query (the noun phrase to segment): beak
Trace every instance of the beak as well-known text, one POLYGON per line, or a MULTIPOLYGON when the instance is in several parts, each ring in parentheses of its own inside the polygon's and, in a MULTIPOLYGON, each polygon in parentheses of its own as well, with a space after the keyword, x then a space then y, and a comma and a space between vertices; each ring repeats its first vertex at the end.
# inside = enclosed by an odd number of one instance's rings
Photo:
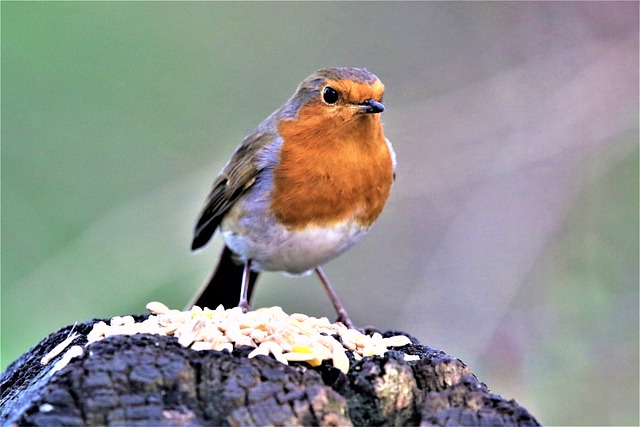
POLYGON ((385 108, 383 104, 372 99, 368 99, 358 105, 360 112, 365 113, 379 113, 384 112, 385 108))

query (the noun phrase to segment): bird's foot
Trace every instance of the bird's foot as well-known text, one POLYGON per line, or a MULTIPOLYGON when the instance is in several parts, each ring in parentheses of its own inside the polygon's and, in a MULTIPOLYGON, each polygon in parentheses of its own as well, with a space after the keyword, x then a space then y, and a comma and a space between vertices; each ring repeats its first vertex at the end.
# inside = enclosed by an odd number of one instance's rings
POLYGON ((247 300, 241 300, 238 305, 242 310, 243 313, 246 313, 251 310, 250 306, 247 300))

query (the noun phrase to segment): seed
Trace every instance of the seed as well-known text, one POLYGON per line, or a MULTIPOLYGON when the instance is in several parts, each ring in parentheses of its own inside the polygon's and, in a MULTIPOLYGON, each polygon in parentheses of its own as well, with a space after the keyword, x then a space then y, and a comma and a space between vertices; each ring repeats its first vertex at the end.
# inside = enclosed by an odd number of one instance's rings
POLYGON ((267 356, 269 353, 269 349, 268 345, 264 345, 267 343, 261 343, 258 347, 249 353, 248 358, 252 358, 258 355, 262 355, 267 356))
POLYGON ((51 374, 56 372, 66 367, 73 358, 81 356, 84 352, 83 347, 78 345, 74 345, 69 348, 65 353, 61 359, 53 365, 53 367, 50 372, 51 374))
POLYGON ((169 308, 164 304, 160 302, 151 302, 146 305, 146 309, 152 314, 161 314, 165 313, 169 311, 169 308))
POLYGON ((221 351, 226 350, 230 352, 234 351, 233 350, 233 344, 230 342, 224 342, 226 343, 221 343, 215 346, 214 349, 214 350, 221 351))
MULTIPOLYGON (((137 333, 146 333, 176 336, 182 346, 197 350, 233 351, 234 347, 245 345, 255 347, 248 357, 271 354, 275 359, 284 364, 295 361, 317 366, 324 360, 333 360, 333 365, 345 373, 349 368, 349 359, 345 352, 349 349, 357 361, 365 356, 382 355, 391 347, 402 347, 411 343, 408 337, 401 335, 385 338, 379 333, 365 335, 340 323, 331 323, 326 317, 316 318, 299 313, 288 315, 279 307, 268 307, 245 313, 238 306, 227 310, 221 305, 213 309, 194 306, 189 312, 171 309, 159 302, 151 302, 146 306, 151 315, 142 322, 135 322, 132 316, 114 316, 108 324, 104 322, 97 322, 87 336, 89 343, 114 335, 131 335, 137 333), (335 333, 340 336, 340 342, 334 338, 335 333)), ((71 342, 59 344, 60 349, 55 348, 42 360, 47 362, 65 349, 71 342)), ((419 356, 405 355, 405 360, 418 360, 419 356)))
POLYGON ((284 353, 284 356, 286 360, 291 361, 309 361, 313 359, 315 359, 315 355, 311 353, 287 352, 289 353, 284 353))
POLYGON ((332 353, 333 359, 333 365, 344 373, 346 374, 349 369, 349 360, 345 353, 343 349, 338 348, 338 346, 335 346, 332 353))
POLYGON ((57 345, 44 356, 41 360, 41 364, 44 365, 48 364, 51 360, 63 352, 72 342, 77 336, 78 338, 78 333, 72 330, 67 338, 61 342, 57 345))
POLYGON ((211 350, 214 348, 213 343, 204 341, 197 341, 192 344, 190 348, 197 351, 204 350, 211 350))
POLYGON ((383 343, 388 347, 400 347, 411 344, 411 340, 407 337, 402 335, 398 335, 398 336, 389 337, 387 338, 383 338, 383 343))

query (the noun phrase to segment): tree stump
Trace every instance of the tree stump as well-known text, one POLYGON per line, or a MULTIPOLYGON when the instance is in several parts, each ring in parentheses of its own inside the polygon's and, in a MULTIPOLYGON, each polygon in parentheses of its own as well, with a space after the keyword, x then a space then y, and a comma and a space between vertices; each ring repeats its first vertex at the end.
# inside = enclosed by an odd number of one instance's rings
MULTIPOLYGON (((242 347, 229 351, 195 351, 181 346, 176 337, 147 334, 109 337, 86 346, 82 355, 73 359, 64 368, 55 367, 60 355, 44 366, 41 358, 66 338, 74 328, 79 334, 72 344, 84 345, 95 320, 72 326, 67 326, 50 335, 11 364, 1 376, 0 425, 159 425, 182 426, 209 425, 425 425, 539 425, 535 418, 515 402, 489 392, 463 362, 440 351, 420 344, 412 337, 412 344, 388 352, 381 356, 371 356, 356 360, 350 355, 350 368, 346 374, 327 362, 313 368, 301 363, 285 365, 268 356, 247 357, 252 347, 242 347), (405 361, 405 354, 418 355, 420 360, 405 361)), ((385 336, 398 335, 389 331, 385 336)))

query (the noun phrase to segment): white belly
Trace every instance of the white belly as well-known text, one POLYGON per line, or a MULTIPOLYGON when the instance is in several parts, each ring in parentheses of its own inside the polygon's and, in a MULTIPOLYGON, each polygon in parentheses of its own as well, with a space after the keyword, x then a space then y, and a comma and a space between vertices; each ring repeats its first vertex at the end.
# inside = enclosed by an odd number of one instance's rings
POLYGON ((354 223, 346 223, 327 228, 311 227, 302 230, 290 231, 280 225, 272 223, 265 227, 243 227, 233 221, 223 221, 221 229, 224 240, 228 247, 244 261, 251 258, 253 269, 259 271, 282 271, 294 274, 302 274, 333 259, 348 249, 366 234, 367 230, 354 223))

